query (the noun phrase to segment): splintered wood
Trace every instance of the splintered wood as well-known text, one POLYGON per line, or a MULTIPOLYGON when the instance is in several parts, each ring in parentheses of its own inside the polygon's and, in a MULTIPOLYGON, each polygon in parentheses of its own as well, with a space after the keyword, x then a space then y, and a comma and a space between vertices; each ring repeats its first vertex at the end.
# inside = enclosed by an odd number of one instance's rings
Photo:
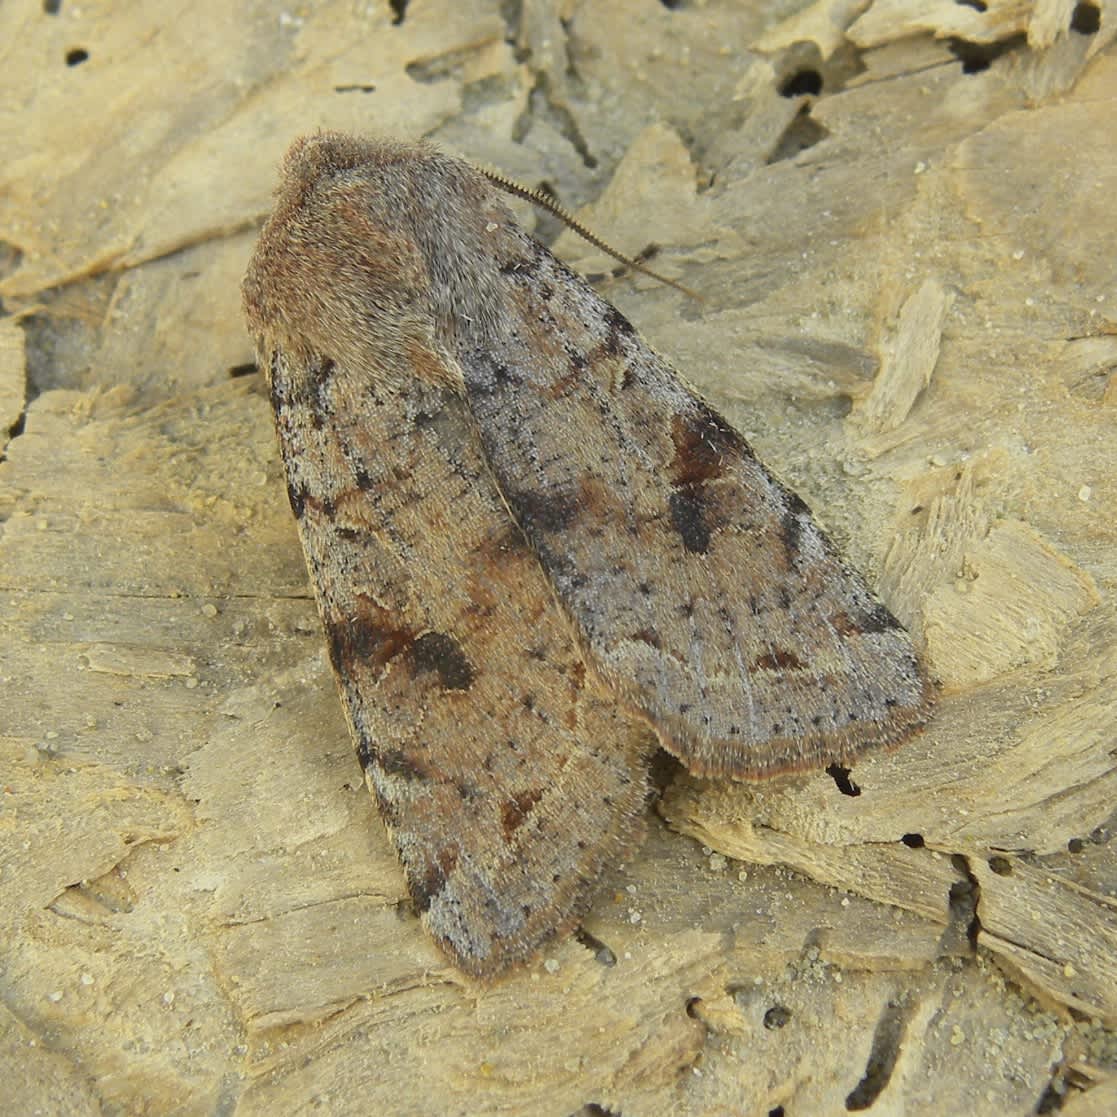
MULTIPOLYGON (((5 605, 0 653, 1 1108, 6 1112, 294 1112, 446 1114, 964 1112, 1111 1112, 1117 1061, 1117 866, 1113 854, 1117 712, 1117 325, 1114 321, 1117 67, 1110 5, 817 3, 774 25, 769 4, 527 1, 519 18, 498 2, 233 7, 205 2, 190 21, 98 4, 0 6, 11 113, 3 119, 0 376, 0 569, 5 605), (656 762, 644 844, 623 864, 606 857, 581 924, 497 981, 466 977, 428 938, 354 753, 290 509, 264 376, 255 374, 238 291, 288 142, 319 130, 420 139, 555 195, 616 247, 699 292, 701 301, 629 274, 512 198, 515 221, 547 239, 725 418, 709 440, 689 439, 687 484, 712 486, 731 427, 794 492, 913 638, 940 695, 922 734, 826 771, 748 783, 700 779, 656 762)), ((466 669, 433 630, 404 651, 423 684, 464 682, 466 669)), ((672 518, 678 539, 716 547, 710 492, 672 518)), ((562 628, 554 627, 592 667, 593 631, 562 628)), ((535 808, 526 796, 500 816, 517 831, 535 808)), ((522 494, 500 505, 522 529, 532 511, 522 494)), ((663 719, 630 690, 640 723, 663 719)))

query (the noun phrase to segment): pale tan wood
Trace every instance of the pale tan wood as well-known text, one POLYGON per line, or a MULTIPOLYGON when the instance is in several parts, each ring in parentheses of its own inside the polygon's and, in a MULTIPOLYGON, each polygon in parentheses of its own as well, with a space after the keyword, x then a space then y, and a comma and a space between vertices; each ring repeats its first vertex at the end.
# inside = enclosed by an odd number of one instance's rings
MULTIPOLYGON (((413 3, 396 25, 389 5, 124 5, 0 6, 5 99, 1 275, 0 424, 24 423, 0 462, 0 969, 0 1109, 4 1112, 522 1114, 597 1114, 845 1113, 852 1094, 878 1113, 1032 1113, 1048 1089, 1069 1090, 1064 1113, 1110 1113, 1117 1060, 1113 842, 1117 708, 1117 328, 1114 324, 1117 69, 1111 4, 1095 37, 1065 32, 1066 5, 820 2, 801 12, 762 4, 530 3, 519 27, 498 2, 413 3), (507 981, 481 988, 450 969, 421 933, 347 738, 288 508, 262 384, 228 374, 252 361, 236 291, 284 146, 318 126, 432 137, 530 184, 546 180, 620 250, 662 246, 654 266, 702 291, 701 305, 640 276, 602 282, 604 291, 805 498, 923 642, 944 689, 938 716, 922 737, 854 767, 855 798, 824 774, 755 786, 711 785, 672 774, 642 853, 606 881, 584 928, 507 981), (981 73, 963 74, 948 37, 994 45, 1010 34, 1030 37, 981 73), (807 59, 826 78, 822 97, 781 97, 778 84, 807 59), (796 127, 814 142, 793 157, 783 145, 796 127)), ((565 233, 559 249, 592 273, 614 267, 565 233)))

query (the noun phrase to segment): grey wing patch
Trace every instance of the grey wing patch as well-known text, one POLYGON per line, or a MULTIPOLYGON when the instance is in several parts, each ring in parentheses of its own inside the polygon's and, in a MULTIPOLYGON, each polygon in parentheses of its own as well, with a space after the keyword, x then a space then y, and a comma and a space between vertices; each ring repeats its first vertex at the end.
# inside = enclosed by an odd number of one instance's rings
POLYGON ((933 694, 906 632, 821 532, 804 503, 770 474, 737 431, 697 395, 646 345, 622 314, 515 227, 506 231, 505 293, 524 329, 483 343, 463 332, 457 354, 486 455, 504 496, 604 675, 653 720, 664 743, 698 773, 747 777, 851 759, 866 748, 903 739, 928 718, 933 694))

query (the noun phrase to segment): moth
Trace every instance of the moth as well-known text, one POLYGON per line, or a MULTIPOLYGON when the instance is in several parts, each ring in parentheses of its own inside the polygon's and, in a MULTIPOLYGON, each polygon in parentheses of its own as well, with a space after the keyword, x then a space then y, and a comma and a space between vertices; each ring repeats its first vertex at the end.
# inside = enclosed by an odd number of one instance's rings
POLYGON ((701 777, 747 779, 853 760, 867 749, 899 742, 929 717, 933 691, 905 630, 831 545, 799 498, 770 474, 741 435, 644 342, 623 315, 516 224, 495 184, 469 164, 427 145, 326 134, 299 139, 286 155, 274 210, 264 226, 243 285, 247 321, 268 380, 290 498, 358 757, 398 853, 417 912, 439 946, 466 973, 488 978, 535 955, 546 940, 570 930, 587 910, 602 870, 630 855, 641 841, 649 755, 659 745, 701 777))

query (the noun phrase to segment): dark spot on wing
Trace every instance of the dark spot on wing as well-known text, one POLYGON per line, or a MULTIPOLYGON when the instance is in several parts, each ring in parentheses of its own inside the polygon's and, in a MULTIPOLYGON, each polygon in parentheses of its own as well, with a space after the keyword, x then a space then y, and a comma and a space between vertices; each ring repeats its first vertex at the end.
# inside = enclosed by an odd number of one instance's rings
POLYGON ((751 457, 751 451, 744 439, 724 419, 705 404, 696 401, 692 409, 675 414, 670 422, 674 454, 669 470, 674 491, 669 500, 671 521, 688 551, 702 554, 708 550, 712 534, 721 524, 710 520, 710 498, 706 490, 707 484, 720 478, 742 457, 751 457))
POLYGON ((290 385, 282 376, 283 370, 277 355, 273 353, 269 363, 270 373, 268 379, 270 401, 274 410, 277 414, 283 412, 290 404, 290 385))
POLYGON ((310 416, 312 424, 316 429, 322 429, 334 409, 330 396, 330 384, 337 365, 331 358, 323 357, 310 361, 306 389, 302 400, 310 416))
POLYGON ((539 533, 550 534, 562 531, 569 527, 579 512, 578 497, 569 493, 556 493, 546 494, 529 491, 506 490, 505 496, 518 522, 530 537, 539 533))
POLYGON ((413 645, 414 635, 409 629, 401 625, 387 612, 364 598, 358 598, 350 616, 326 618, 325 625, 331 661, 338 672, 344 674, 357 665, 381 668, 413 645))
POLYGON ((710 530, 705 521, 704 506, 698 485, 684 490, 672 492, 669 499, 669 509, 672 526, 680 537, 686 550, 692 553, 705 554, 709 548, 711 535, 710 530))
POLYGON ((505 801, 502 810, 502 828, 506 839, 510 839, 513 833, 526 821, 527 817, 543 796, 543 790, 534 789, 521 792, 505 801))
POLYGON ((694 412, 678 413, 672 418, 671 434, 675 452, 671 467, 672 483, 676 485, 701 484, 722 476, 733 460, 745 456, 751 457, 751 450, 741 435, 708 406, 696 404, 694 412))
POLYGON ((791 670, 803 670, 805 665, 793 652, 781 649, 773 649, 767 653, 756 658, 752 665, 752 670, 762 670, 775 672, 791 670))
POLYGON ((868 634, 900 629, 903 627, 894 615, 880 602, 875 602, 870 610, 864 614, 861 620, 861 631, 868 634))
POLYGON ((336 362, 331 358, 323 356, 310 362, 309 369, 311 379, 316 383, 321 384, 330 379, 336 371, 336 362))
POLYGON ((417 912, 420 916, 429 909, 433 901, 445 887, 447 882, 447 874, 437 861, 428 864, 424 873, 409 880, 411 894, 417 912))
POLYGON ((322 499, 312 495, 308 492, 304 494, 304 509, 316 509, 326 518, 330 520, 335 519, 337 510, 335 502, 330 499, 322 499))
POLYGON ((661 639, 658 633, 652 628, 644 628, 634 633, 632 639, 636 641, 642 642, 658 650, 662 647, 661 639))
POLYGON ((502 363, 489 361, 488 366, 491 381, 490 390, 495 391, 507 389, 518 389, 522 383, 522 377, 512 369, 502 363))
POLYGON ((358 734, 357 745, 357 756, 363 770, 368 770, 375 761, 375 755, 367 738, 363 734, 358 734))
POLYGON ((492 351, 478 340, 474 340, 463 346, 463 358, 461 366, 464 373, 468 393, 476 392, 481 396, 494 396, 514 392, 522 386, 523 378, 516 369, 494 358, 492 351))
POLYGON ((417 674, 432 672, 437 675, 442 686, 449 690, 468 690, 475 676, 475 670, 465 655, 459 643, 449 634, 438 632, 428 632, 415 639, 410 652, 411 661, 417 674))
POLYGON ((304 486, 296 486, 288 480, 287 491, 290 505, 294 514, 297 519, 301 519, 304 513, 308 493, 304 486))
POLYGON ((331 409, 327 390, 329 381, 336 366, 330 358, 319 358, 310 362, 305 374, 291 372, 289 365, 282 360, 278 352, 273 352, 270 359, 269 392, 273 408, 278 416, 292 409, 304 410, 309 415, 314 429, 321 429, 331 409))
POLYGON ((798 494, 792 490, 784 486, 780 486, 785 505, 790 513, 800 516, 810 516, 810 509, 798 494))
POLYGON ((589 360, 583 353, 572 346, 566 345, 565 349, 569 361, 573 369, 579 373, 583 373, 589 367, 589 360))
POLYGON ((902 630, 902 625, 883 604, 876 602, 867 611, 856 617, 844 611, 836 614, 829 621, 840 636, 851 636, 871 634, 898 629, 902 630))
POLYGON ((623 355, 622 339, 630 339, 636 334, 634 328, 621 312, 608 304, 605 316, 606 336, 602 346, 603 352, 609 356, 615 357, 623 355))
POLYGON ((426 781, 429 777, 429 773, 408 756, 406 752, 396 749, 381 752, 372 757, 372 762, 380 772, 386 776, 398 778, 409 781, 426 781))
POLYGON ((781 519, 780 532, 788 557, 794 559, 799 553, 802 530, 802 521, 797 513, 789 510, 784 513, 781 519))

